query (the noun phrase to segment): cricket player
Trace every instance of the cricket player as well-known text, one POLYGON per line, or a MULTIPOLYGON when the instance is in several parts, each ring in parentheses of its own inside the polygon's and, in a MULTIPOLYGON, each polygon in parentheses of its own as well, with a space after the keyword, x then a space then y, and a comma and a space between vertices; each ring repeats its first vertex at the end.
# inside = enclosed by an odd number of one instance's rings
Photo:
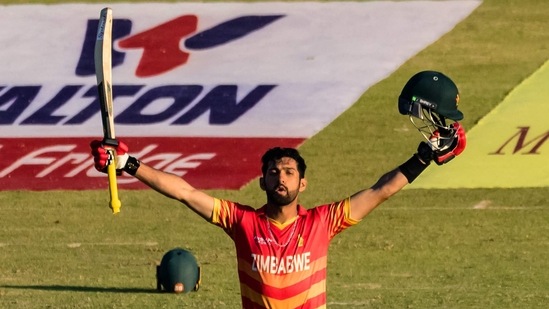
MULTIPOLYGON (((426 138, 409 160, 380 177, 374 185, 341 200, 306 209, 298 201, 299 194, 307 189, 306 162, 296 149, 278 147, 267 150, 262 158, 260 188, 266 192, 266 203, 258 208, 214 197, 197 189, 180 177, 153 168, 128 155, 128 146, 120 141, 117 149, 118 159, 115 167, 135 177, 151 188, 170 198, 180 201, 208 221, 222 228, 235 243, 242 304, 242 308, 326 308, 326 280, 327 254, 330 241, 340 232, 358 223, 379 205, 416 179, 432 162, 441 165, 449 161, 462 152, 465 147, 465 133, 458 121, 464 116, 457 108, 459 97, 457 86, 441 72, 423 71, 413 76, 405 86, 399 98, 399 111, 408 116, 426 138), (447 124, 446 120, 453 120, 453 124, 447 124)), ((111 158, 101 141, 95 140, 91 144, 96 169, 103 172, 111 158)))

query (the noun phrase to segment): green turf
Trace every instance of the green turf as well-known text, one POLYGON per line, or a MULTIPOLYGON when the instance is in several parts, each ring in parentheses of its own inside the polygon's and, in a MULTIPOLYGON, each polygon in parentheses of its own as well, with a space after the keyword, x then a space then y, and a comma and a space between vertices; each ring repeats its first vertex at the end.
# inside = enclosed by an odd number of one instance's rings
MULTIPOLYGON (((177 306, 193 308, 239 308, 240 302, 233 243, 221 230, 208 224, 187 209, 150 191, 121 191, 122 213, 113 217, 107 208, 108 195, 106 190, 83 192, 0 192, 0 308, 172 308, 177 306), (197 294, 177 295, 155 293, 154 267, 164 252, 176 246, 192 249, 203 267, 203 286, 197 294)), ((399 193, 356 226, 336 237, 330 249, 328 279, 328 308, 547 308, 549 304, 549 204, 549 188, 534 189, 408 190, 399 193), (481 203, 489 206, 485 209, 474 209, 481 203)), ((308 174, 309 185, 301 200, 307 206, 342 198, 374 183, 378 176, 407 159, 415 149, 419 139, 417 132, 394 129, 412 125, 396 111, 396 98, 406 80, 418 70, 433 69, 445 72, 457 82, 462 94, 461 108, 465 114, 464 127, 470 128, 500 102, 510 90, 549 59, 549 6, 545 0, 486 0, 468 19, 386 79, 373 87, 349 110, 301 147, 310 167, 308 174)), ((265 197, 254 182, 240 191, 211 191, 214 195, 256 205, 262 204, 265 197)))

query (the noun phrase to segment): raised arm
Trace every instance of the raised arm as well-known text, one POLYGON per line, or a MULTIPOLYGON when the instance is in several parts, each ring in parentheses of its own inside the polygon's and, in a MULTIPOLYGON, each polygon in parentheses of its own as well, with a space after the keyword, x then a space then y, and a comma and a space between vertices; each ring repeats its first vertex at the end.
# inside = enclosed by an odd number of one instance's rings
POLYGON ((458 155, 464 150, 466 142, 465 132, 462 126, 457 122, 450 127, 452 130, 446 133, 443 137, 444 147, 440 147, 438 138, 436 139, 437 145, 436 147, 431 144, 433 142, 421 142, 418 147, 418 151, 407 161, 395 169, 383 175, 372 187, 358 192, 351 196, 351 218, 357 220, 362 219, 383 202, 398 192, 408 184, 413 182, 428 166, 433 161, 438 165, 442 165, 448 162, 458 155))
POLYGON ((380 177, 378 181, 370 188, 360 191, 351 196, 351 218, 355 220, 360 220, 368 214, 383 202, 398 192, 425 170, 430 163, 433 157, 433 152, 427 144, 423 142, 418 146, 418 153, 414 154, 410 159, 398 167, 380 177))
POLYGON ((398 99, 398 109, 400 114, 407 116, 412 123, 425 138, 427 142, 421 142, 416 153, 407 161, 395 169, 385 174, 371 187, 356 193, 351 198, 351 218, 357 220, 361 219, 382 203, 420 175, 432 160, 438 165, 445 164, 461 153, 466 145, 466 137, 464 129, 458 121, 463 120, 463 113, 458 110, 460 98, 458 89, 454 82, 447 76, 440 72, 434 71, 421 71, 412 76, 404 86, 398 99))
POLYGON ((202 191, 198 190, 193 187, 181 177, 155 169, 140 162, 140 166, 136 172, 135 177, 148 186, 160 193, 170 198, 180 201, 205 219, 209 220, 212 215, 214 204, 214 198, 202 191))
POLYGON ((363 218, 383 202, 403 188, 409 182, 401 171, 397 168, 381 176, 377 182, 372 187, 358 192, 351 196, 351 218, 355 220, 360 220, 363 218))
MULTIPOLYGON (((192 210, 207 220, 211 219, 214 205, 214 198, 202 191, 196 189, 182 178, 176 175, 155 169, 147 165, 128 155, 128 148, 123 142, 119 142, 119 146, 116 148, 118 159, 116 163, 117 170, 123 170, 129 174, 134 176, 146 185, 158 192, 168 197, 179 201, 186 205, 192 210)), ((104 171, 108 160, 110 160, 109 156, 106 152, 103 144, 99 141, 92 141, 90 145, 92 149, 92 155, 94 156, 95 168, 100 171, 104 171)))

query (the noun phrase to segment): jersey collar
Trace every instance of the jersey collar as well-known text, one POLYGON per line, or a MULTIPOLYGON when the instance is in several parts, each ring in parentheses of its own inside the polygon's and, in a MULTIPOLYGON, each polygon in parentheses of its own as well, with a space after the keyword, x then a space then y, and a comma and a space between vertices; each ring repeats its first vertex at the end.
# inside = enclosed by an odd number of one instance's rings
MULTIPOLYGON (((299 204, 298 203, 297 208, 298 216, 305 216, 307 213, 307 209, 306 209, 299 204)), ((256 210, 256 214, 259 216, 266 216, 265 211, 265 209, 267 205, 265 204, 260 208, 256 210)))

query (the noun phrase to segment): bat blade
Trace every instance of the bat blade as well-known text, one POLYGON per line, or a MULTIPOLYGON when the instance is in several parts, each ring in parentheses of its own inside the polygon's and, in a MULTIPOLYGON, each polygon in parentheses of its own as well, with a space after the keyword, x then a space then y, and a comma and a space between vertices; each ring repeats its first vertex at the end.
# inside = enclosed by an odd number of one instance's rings
POLYGON ((113 108, 112 83, 112 10, 109 8, 105 8, 101 10, 97 34, 97 38, 95 46, 94 57, 96 74, 103 127, 104 139, 115 139, 114 125, 113 108))
POLYGON ((103 131, 103 143, 107 146, 107 150, 113 159, 109 162, 107 167, 109 184, 110 202, 109 206, 112 210, 114 214, 120 212, 121 203, 118 196, 115 159, 116 161, 116 152, 114 147, 119 146, 115 136, 114 123, 113 102, 112 85, 112 27, 113 21, 111 8, 105 8, 101 10, 94 53, 94 58, 97 81, 98 91, 103 131))

